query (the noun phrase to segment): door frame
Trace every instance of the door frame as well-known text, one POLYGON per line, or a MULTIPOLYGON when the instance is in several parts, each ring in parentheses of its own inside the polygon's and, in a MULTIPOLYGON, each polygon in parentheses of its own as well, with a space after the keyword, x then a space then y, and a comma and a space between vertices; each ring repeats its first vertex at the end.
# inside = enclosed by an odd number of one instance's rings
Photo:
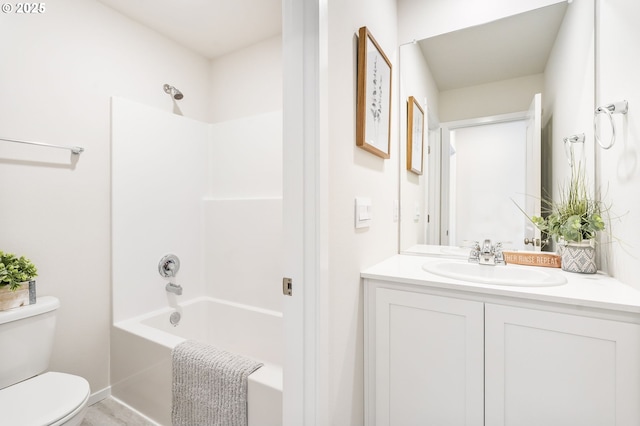
POLYGON ((283 425, 288 426, 326 424, 329 416, 328 404, 327 331, 328 279, 327 274, 328 242, 326 238, 328 225, 328 196, 327 87, 327 31, 328 25, 326 0, 283 0, 283 30, 282 35, 283 57, 283 186, 284 276, 292 279, 292 296, 283 296, 284 338, 284 360, 283 425))
POLYGON ((448 235, 450 221, 449 214, 450 210, 449 187, 450 182, 449 175, 449 158, 447 154, 451 151, 449 149, 450 133, 451 131, 463 128, 517 121, 525 121, 529 115, 528 111, 518 111, 520 112, 509 113, 491 116, 460 120, 441 123, 440 158, 440 209, 434 209, 439 212, 440 234, 440 240, 442 245, 450 245, 449 234, 448 235))

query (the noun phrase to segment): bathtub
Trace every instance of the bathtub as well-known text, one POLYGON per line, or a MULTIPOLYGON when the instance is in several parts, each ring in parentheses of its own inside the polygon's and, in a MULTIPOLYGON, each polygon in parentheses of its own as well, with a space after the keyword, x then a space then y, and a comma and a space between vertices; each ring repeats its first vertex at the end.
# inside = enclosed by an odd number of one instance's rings
POLYGON ((282 314, 271 311, 208 297, 200 297, 179 304, 177 308, 165 308, 114 324, 111 334, 111 392, 114 397, 160 425, 171 425, 171 349, 186 339, 194 339, 212 344, 218 348, 246 356, 265 364, 248 377, 248 418, 250 426, 282 425, 282 359, 283 355, 282 314), (180 312, 181 319, 176 327, 171 324, 170 319, 173 312, 180 312))

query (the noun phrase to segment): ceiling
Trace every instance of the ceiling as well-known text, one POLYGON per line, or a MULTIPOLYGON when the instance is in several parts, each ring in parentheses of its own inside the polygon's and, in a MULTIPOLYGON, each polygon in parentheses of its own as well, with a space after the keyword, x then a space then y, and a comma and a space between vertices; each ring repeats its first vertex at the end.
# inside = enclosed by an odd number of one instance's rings
POLYGON ((440 91, 477 85, 535 74, 543 73, 550 53, 565 14, 567 3, 563 2, 481 25, 429 38, 418 42, 440 91))
MULTIPOLYGON (((485 24, 426 39, 418 42, 429 65, 439 90, 448 90, 544 72, 547 60, 565 13, 567 3, 561 2, 556 4, 485 24)), ((214 58, 251 45, 262 40, 281 34, 282 22, 281 0, 98 0, 104 4, 207 58, 214 58)))
POLYGON ((98 0, 104 4, 207 58, 214 58, 248 46, 281 33, 282 22, 281 15, 281 0, 119 0, 98 0))

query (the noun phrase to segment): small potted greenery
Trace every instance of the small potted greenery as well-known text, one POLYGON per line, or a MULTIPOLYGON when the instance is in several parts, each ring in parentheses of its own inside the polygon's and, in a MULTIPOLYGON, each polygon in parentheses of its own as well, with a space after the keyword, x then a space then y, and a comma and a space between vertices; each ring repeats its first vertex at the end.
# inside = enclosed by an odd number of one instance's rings
POLYGON ((18 257, 14 254, 0 251, 0 310, 5 310, 20 306, 35 303, 35 281, 32 279, 37 276, 37 269, 31 261, 23 256, 18 257))
POLYGON ((534 216, 530 219, 537 227, 542 232, 553 238, 558 244, 558 251, 562 258, 562 269, 570 272, 589 273, 595 273, 597 269, 595 259, 595 239, 598 232, 606 229, 602 214, 606 209, 600 201, 589 198, 584 173, 580 167, 576 166, 572 170, 571 178, 568 186, 561 191, 559 202, 543 200, 544 208, 547 213, 545 217, 534 216))

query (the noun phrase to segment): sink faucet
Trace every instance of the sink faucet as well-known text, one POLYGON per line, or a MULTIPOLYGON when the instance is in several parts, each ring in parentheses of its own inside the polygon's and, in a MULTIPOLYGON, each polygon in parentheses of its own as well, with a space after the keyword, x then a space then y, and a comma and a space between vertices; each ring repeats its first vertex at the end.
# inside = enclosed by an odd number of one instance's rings
POLYGON ((171 282, 170 282, 166 284, 165 288, 167 292, 173 293, 177 295, 182 295, 182 290, 183 290, 181 286, 171 282))
POLYGON ((468 260, 469 263, 479 263, 480 249, 481 251, 478 241, 472 243, 474 244, 471 247, 471 249, 468 260))
POLYGON ((503 243, 499 242, 495 244, 494 249, 494 257, 495 263, 496 265, 500 264, 502 265, 506 265, 506 263, 502 250, 502 244, 503 243))
POLYGON ((479 263, 483 265, 495 265, 495 259, 494 250, 489 239, 485 239, 479 254, 479 263))
POLYGON ((502 243, 496 243, 494 247, 491 243, 491 240, 485 239, 483 242, 482 247, 476 242, 471 251, 469 256, 468 261, 472 263, 478 263, 482 265, 489 265, 506 264, 502 251, 502 243))

